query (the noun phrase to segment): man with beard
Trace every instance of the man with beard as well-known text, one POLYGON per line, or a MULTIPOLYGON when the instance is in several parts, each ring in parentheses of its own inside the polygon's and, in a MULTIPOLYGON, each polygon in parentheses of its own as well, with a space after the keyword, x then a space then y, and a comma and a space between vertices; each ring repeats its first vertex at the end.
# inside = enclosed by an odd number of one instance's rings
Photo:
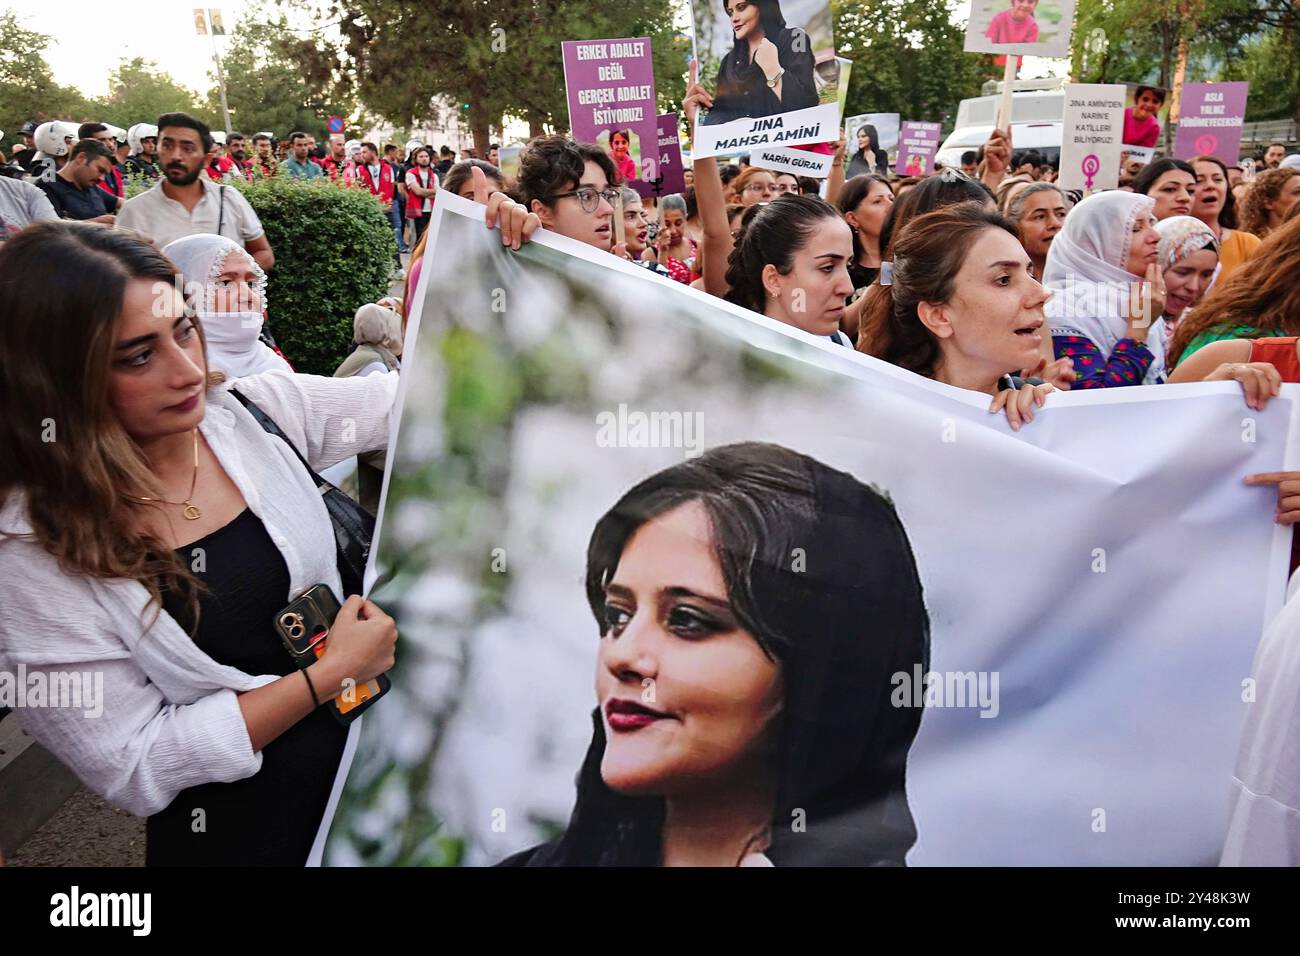
POLYGON ((246 156, 244 134, 237 132, 231 132, 228 137, 225 152, 228 159, 232 162, 237 174, 250 181, 252 180, 251 165, 246 156))
POLYGON ((190 115, 178 112, 163 115, 158 122, 159 157, 164 178, 151 189, 127 201, 123 206, 117 220, 118 226, 138 231, 160 248, 181 237, 197 234, 221 234, 240 243, 265 272, 274 266, 274 255, 258 217, 242 194, 235 188, 215 182, 203 174, 213 142, 208 126, 190 115))

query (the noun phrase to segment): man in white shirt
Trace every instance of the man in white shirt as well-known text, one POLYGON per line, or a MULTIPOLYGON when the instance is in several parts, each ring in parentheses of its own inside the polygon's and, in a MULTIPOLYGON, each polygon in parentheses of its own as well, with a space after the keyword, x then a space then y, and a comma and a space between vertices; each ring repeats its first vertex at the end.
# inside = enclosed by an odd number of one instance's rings
POLYGON ((265 272, 274 267, 274 255, 257 215, 242 194, 235 188, 216 183, 203 173, 213 140, 206 125, 186 113, 168 113, 158 120, 158 154, 164 177, 151 189, 127 201, 116 218, 118 227, 138 231, 160 248, 177 239, 194 234, 220 234, 240 243, 265 272))
POLYGON ((46 195, 36 186, 15 178, 0 176, 0 243, 35 222, 58 220, 57 215, 46 195))

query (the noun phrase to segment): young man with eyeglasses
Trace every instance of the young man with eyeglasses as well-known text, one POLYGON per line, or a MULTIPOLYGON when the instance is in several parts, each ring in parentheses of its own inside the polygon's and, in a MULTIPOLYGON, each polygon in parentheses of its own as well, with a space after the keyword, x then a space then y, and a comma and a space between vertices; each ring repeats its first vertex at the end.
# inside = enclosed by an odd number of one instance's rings
POLYGON ((546 229, 626 258, 626 243, 615 244, 613 217, 619 179, 613 162, 600 146, 574 143, 562 134, 539 137, 531 141, 520 154, 517 190, 526 208, 537 215, 546 229))

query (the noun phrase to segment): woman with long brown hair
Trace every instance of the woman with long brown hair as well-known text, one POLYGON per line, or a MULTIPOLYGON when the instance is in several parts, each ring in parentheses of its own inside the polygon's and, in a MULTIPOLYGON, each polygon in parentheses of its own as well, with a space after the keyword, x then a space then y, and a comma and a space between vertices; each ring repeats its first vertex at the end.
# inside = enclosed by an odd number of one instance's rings
MULTIPOLYGON (((1247 345, 1211 344, 1229 340, 1255 340, 1273 337, 1300 335, 1300 267, 1300 215, 1293 215, 1261 244, 1255 254, 1227 279, 1218 281, 1204 299, 1180 321, 1169 352, 1169 363, 1180 368, 1195 354, 1199 370, 1211 362, 1215 367, 1225 361, 1247 361, 1237 356, 1247 345), (1203 349, 1210 353, 1205 358, 1197 354, 1203 349)), ((1191 373, 1183 372, 1174 381, 1186 381, 1191 373)))
POLYGON ((146 861, 162 865, 304 864, 322 817, 348 733, 323 704, 341 695, 348 680, 368 681, 392 667, 396 631, 380 608, 354 594, 333 621, 327 652, 301 674, 273 628, 274 618, 299 592, 322 582, 343 599, 333 526, 313 478, 288 440, 316 470, 386 443, 397 375, 338 380, 275 371, 239 380, 238 391, 280 427, 287 439, 268 433, 230 389, 208 371, 201 325, 179 294, 175 266, 134 233, 59 221, 29 228, 0 249, 0 443, 0 574, 6 582, 6 613, 0 624, 0 668, 47 675, 82 674, 99 688, 97 714, 69 705, 22 709, 23 727, 111 803, 147 818, 146 861))
POLYGON ((1030 261, 1012 224, 980 202, 965 202, 942 207, 908 222, 893 241, 893 260, 864 296, 858 350, 929 378, 957 387, 983 392, 992 396, 989 412, 1004 410, 1013 429, 1031 420, 1054 386, 1023 381, 1007 375, 1008 370, 1032 368, 1040 361, 1040 348, 1048 331, 1043 306, 1049 295, 1030 273, 1030 261))

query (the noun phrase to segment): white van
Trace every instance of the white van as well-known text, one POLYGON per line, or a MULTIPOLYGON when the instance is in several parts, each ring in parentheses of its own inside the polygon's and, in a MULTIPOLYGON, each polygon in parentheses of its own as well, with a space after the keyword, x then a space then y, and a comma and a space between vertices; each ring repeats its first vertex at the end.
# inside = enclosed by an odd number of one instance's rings
MULTIPOLYGON (((1041 153, 1047 163, 1058 163, 1063 134, 1064 89, 1049 90, 1029 90, 1013 92, 1011 132, 1013 150, 1034 149, 1041 153)), ((995 127, 997 110, 1001 99, 1000 93, 962 100, 958 109, 955 129, 944 141, 937 154, 937 160, 945 166, 960 166, 961 153, 977 149, 984 144, 995 127)))

